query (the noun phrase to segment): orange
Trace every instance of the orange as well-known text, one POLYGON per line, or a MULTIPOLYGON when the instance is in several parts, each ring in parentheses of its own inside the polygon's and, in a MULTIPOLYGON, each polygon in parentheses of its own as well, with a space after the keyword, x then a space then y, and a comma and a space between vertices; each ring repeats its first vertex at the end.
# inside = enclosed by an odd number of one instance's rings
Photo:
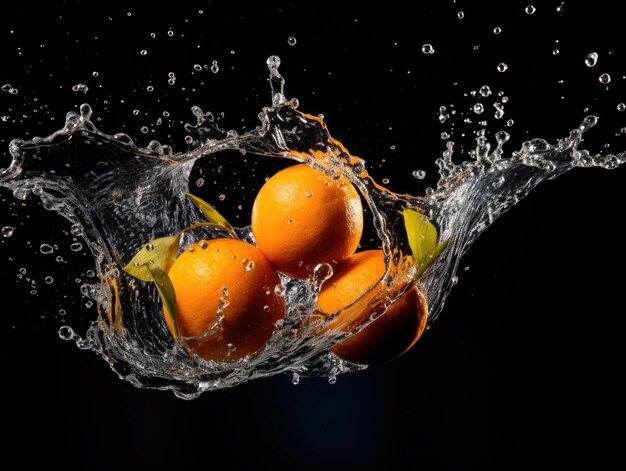
POLYGON ((279 271, 292 277, 304 279, 310 276, 318 263, 326 263, 334 265, 353 254, 357 248, 363 231, 363 210, 359 194, 350 181, 343 177, 333 180, 324 173, 304 164, 299 164, 287 168, 275 174, 260 189, 253 205, 251 227, 257 246, 279 271))
MULTIPOLYGON (((338 357, 351 362, 361 364, 370 364, 392 360, 408 351, 417 341, 425 329, 427 318, 427 304, 424 294, 416 287, 412 287, 376 319, 364 328, 346 339, 334 345, 331 349, 338 357)), ((334 271, 334 275, 324 283, 318 297, 318 308, 324 315, 340 311, 332 325, 350 325, 354 317, 369 319, 369 312, 363 318, 356 310, 356 305, 350 307, 366 290, 379 282, 385 271, 384 253, 380 250, 369 250, 354 254, 334 271)), ((376 286, 371 293, 375 294, 376 286)))
MULTIPOLYGON (((182 339, 183 345, 190 351, 207 360, 226 361, 239 359, 253 355, 262 349, 275 330, 277 321, 285 318, 285 306, 283 298, 275 292, 275 287, 280 284, 279 276, 265 256, 254 245, 234 239, 220 238, 201 241, 190 246, 175 260, 168 273, 176 294, 176 323, 180 337, 195 337, 190 339, 182 339)), ((166 317, 169 330, 173 331, 168 315, 166 317)))

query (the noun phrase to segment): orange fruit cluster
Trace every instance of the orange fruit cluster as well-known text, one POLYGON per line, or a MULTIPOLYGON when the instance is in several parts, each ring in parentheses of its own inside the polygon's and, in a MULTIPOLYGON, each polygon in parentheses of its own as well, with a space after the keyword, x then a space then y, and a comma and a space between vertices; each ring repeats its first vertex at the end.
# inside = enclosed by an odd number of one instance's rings
MULTIPOLYGON (((318 297, 318 307, 323 316, 338 313, 332 325, 346 324, 355 313, 351 306, 367 290, 374 292, 385 271, 384 253, 379 250, 356 252, 363 230, 363 208, 359 194, 351 182, 341 175, 333 178, 305 164, 297 164, 278 172, 265 183, 256 196, 251 215, 251 229, 257 246, 234 239, 217 239, 199 242, 188 248, 177 258, 168 273, 176 294, 176 325, 187 349, 207 360, 226 361, 250 357, 263 349, 275 330, 276 322, 285 317, 285 305, 279 289, 280 279, 277 272, 296 278, 307 279, 319 263, 331 264, 334 272, 331 278, 324 282, 318 297)), ((368 364, 391 360, 404 353, 417 341, 426 326, 427 304, 423 294, 413 286, 374 321, 331 348, 338 357, 355 363, 368 364)))

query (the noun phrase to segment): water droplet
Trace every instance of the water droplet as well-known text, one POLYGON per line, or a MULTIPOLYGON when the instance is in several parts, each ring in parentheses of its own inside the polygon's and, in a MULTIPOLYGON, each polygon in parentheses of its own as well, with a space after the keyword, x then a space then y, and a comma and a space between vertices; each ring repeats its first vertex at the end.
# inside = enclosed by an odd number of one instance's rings
POLYGON ((46 284, 52 284, 54 280, 53 277, 49 276, 46 276, 44 280, 46 284))
POLYGON ((447 120, 449 116, 446 112, 446 107, 444 106, 440 106, 439 111, 438 118, 441 124, 442 123, 443 124, 447 120))
POLYGON ((18 90, 15 88, 10 84, 6 83, 0 87, 0 90, 14 95, 18 93, 18 90))
MULTIPOLYGON (((208 247, 208 243, 205 241, 201 241, 199 245, 202 250, 206 250, 208 247)), ((224 287, 223 289, 225 289, 224 287)))
POLYGON ((287 41, 290 46, 292 46, 296 45, 297 41, 295 37, 291 36, 290 36, 287 41))
POLYGON ((525 12, 529 15, 533 15, 536 11, 536 8, 532 5, 530 5, 525 8, 525 12))
POLYGON ((506 71, 508 69, 508 65, 506 63, 502 62, 497 65, 497 70, 502 73, 506 71))
POLYGON ((626 109, 626 104, 624 103, 619 103, 617 106, 617 110, 621 112, 625 111, 626 109))
POLYGON ((196 186, 198 187, 202 187, 204 184, 205 180, 201 177, 196 180, 196 186))
POLYGON ((269 56, 266 62, 267 66, 270 68, 279 68, 281 63, 281 61, 280 57, 276 55, 271 55, 273 56, 269 56))
POLYGON ((81 92, 86 93, 89 89, 87 85, 83 83, 79 83, 72 86, 72 90, 75 92, 81 92))
POLYGON ((609 74, 607 73, 603 73, 599 78, 599 82, 603 84, 607 84, 611 82, 611 78, 609 74))
POLYGON ((168 30, 167 34, 170 38, 171 37, 174 35, 174 32, 171 30, 168 30))
POLYGON ((154 87, 150 85, 146 87, 146 89, 148 92, 152 92, 154 89, 154 87))
POLYGON ((387 178, 383 178, 382 181, 383 184, 387 184, 389 183, 389 179, 387 178))
POLYGON ((66 310, 62 309, 60 309, 59 312, 60 315, 63 316, 66 314, 66 310))
POLYGON ((242 260, 242 267, 245 272, 247 272, 251 271, 254 267, 254 262, 255 261, 244 258, 242 260))
POLYGON ((59 337, 64 340, 72 340, 75 336, 75 334, 72 328, 66 325, 59 327, 58 333, 59 337))
POLYGON ((588 54, 587 58, 585 60, 585 64, 589 67, 594 67, 597 63, 599 55, 595 52, 593 52, 588 54))
POLYGON ((334 375, 330 375, 328 379, 328 383, 332 385, 336 383, 337 381, 337 377, 334 375))
POLYGON ((193 68, 197 71, 201 71, 202 70, 202 66, 199 64, 194 64, 193 68))
POLYGON ((300 381, 300 376, 298 373, 294 372, 292 374, 292 384, 294 385, 298 385, 300 381))
POLYGON ((4 226, 2 229, 2 236, 6 238, 8 238, 12 236, 14 234, 15 228, 11 226, 4 226))
POLYGON ((493 31, 496 35, 500 34, 502 30, 500 27, 495 27, 493 31))
POLYGON ((433 46, 431 44, 427 43, 423 45, 421 49, 423 53, 428 55, 433 54, 434 54, 435 50, 433 46))
POLYGON ((514 121, 513 119, 509 119, 506 123, 507 128, 508 127, 512 127, 514 125, 514 121))
POLYGON ((426 172, 423 170, 416 170, 412 172, 412 176, 417 179, 420 180, 424 179, 426 176, 426 172))
POLYGON ((211 72, 214 73, 218 73, 219 69, 218 63, 217 60, 214 60, 212 63, 211 68, 211 72))
POLYGON ((145 248, 146 248, 147 251, 153 251, 154 249, 154 245, 152 243, 148 243, 145 248))
POLYGON ((25 275, 27 271, 26 269, 22 267, 22 268, 19 269, 19 273, 23 275, 24 273, 25 275))
POLYGON ((133 115, 137 116, 138 114, 139 116, 140 111, 138 109, 134 109, 136 110, 133 110, 133 115))
POLYGON ((485 85, 484 85, 480 87, 479 92, 481 96, 486 97, 490 96, 492 93, 492 92, 489 86, 485 85))
POLYGON ((555 49, 552 51, 553 55, 558 55, 560 53, 559 49, 555 49))
POLYGON ((70 249, 75 252, 81 251, 83 247, 81 243, 79 242, 75 242, 70 245, 70 249))
POLYGON ((95 276, 95 272, 92 270, 87 270, 86 275, 88 277, 93 277, 95 276))
POLYGON ((51 254, 54 250, 52 246, 48 244, 42 244, 40 247, 40 252, 43 254, 51 254))
POLYGON ((440 135, 440 138, 443 140, 448 139, 450 136, 451 135, 446 132, 442 132, 440 135))
POLYGON ((148 133, 149 129, 147 126, 143 126, 140 128, 140 132, 144 134, 148 133))
POLYGON ((474 113, 478 114, 482 114, 484 111, 484 106, 481 104, 483 103, 476 103, 475 105, 474 103, 473 109, 474 113))
POLYGON ((278 296, 284 296, 285 294, 286 289, 285 288, 282 284, 276 284, 274 288, 274 293, 278 296))
POLYGON ((270 306, 266 305, 263 308, 264 312, 270 312, 271 309, 270 306))
POLYGON ((232 343, 228 343, 227 345, 227 349, 229 353, 231 353, 235 351, 236 349, 235 345, 232 343))
POLYGON ((220 194, 218 197, 218 198, 220 201, 224 201, 226 197, 224 194, 220 194))
POLYGON ((94 77, 98 77, 99 76, 99 72, 97 71, 93 71, 92 74, 94 77))

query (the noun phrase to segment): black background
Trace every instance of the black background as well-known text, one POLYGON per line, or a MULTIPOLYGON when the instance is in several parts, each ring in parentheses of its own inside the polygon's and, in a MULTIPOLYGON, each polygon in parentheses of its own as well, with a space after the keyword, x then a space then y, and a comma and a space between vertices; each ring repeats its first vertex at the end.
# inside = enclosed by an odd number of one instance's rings
MULTIPOLYGON (((303 378, 297 387, 285 374, 182 401, 168 392, 137 389, 116 377, 102 359, 57 338, 60 307, 71 317, 93 318, 73 278, 85 278, 90 256, 68 250, 67 223, 40 208, 34 198, 17 203, 6 190, 0 191, 0 226, 16 226, 14 236, 0 239, 0 275, 3 311, 0 361, 4 419, 3 454, 18 453, 24 466, 35 461, 94 469, 183 469, 191 466, 239 468, 312 469, 509 469, 623 462, 619 432, 623 416, 623 342, 621 330, 624 248, 623 216, 626 168, 575 170, 555 181, 545 183, 483 234, 464 258, 458 282, 437 321, 410 352, 395 361, 341 377, 332 386, 323 378, 303 378), (67 263, 62 267, 38 251, 41 243, 57 244, 67 263), (56 281, 48 287, 42 279, 52 273, 56 281), (18 280, 20 267, 28 271, 18 280)), ((451 130, 461 157, 472 147, 471 133, 481 127, 469 109, 476 99, 464 95, 486 83, 510 97, 503 120, 493 119, 492 96, 485 116, 489 137, 512 118, 510 151, 532 136, 553 140, 565 136, 591 112, 601 119, 584 144, 596 152, 625 150, 624 137, 614 137, 626 123, 616 104, 625 101, 625 53, 618 10, 607 1, 581 7, 569 2, 535 2, 536 14, 524 13, 525 2, 502 2, 498 8, 482 2, 421 2, 414 14, 391 2, 344 12, 322 3, 244 6, 231 2, 182 2, 144 8, 87 2, 53 2, 44 8, 19 1, 3 8, 0 30, 0 83, 11 83, 19 94, 0 93, 0 142, 5 149, 12 138, 48 134, 61 126, 64 114, 86 100, 94 109, 97 125, 106 132, 126 131, 144 146, 151 138, 184 149, 182 122, 191 121, 191 104, 223 114, 224 127, 250 130, 261 107, 270 103, 265 60, 271 53, 282 56, 288 97, 297 96, 304 112, 324 114, 332 134, 364 159, 377 179, 389 178, 391 189, 417 194, 436 182, 434 160, 445 147, 439 133, 451 130), (439 106, 452 104, 465 115, 441 125, 436 118, 439 106), (209 65, 217 59, 220 73, 194 72, 193 64, 209 65), (593 50, 601 56, 595 68, 586 67, 583 60, 593 50), (597 81, 603 71, 613 76, 608 88, 597 81), (410 176, 418 168, 430 174, 424 182, 410 176), (86 94, 70 90, 79 81, 90 86, 86 94), (433 56, 420 52, 426 42, 436 47, 433 56), (499 61, 510 65, 506 73, 495 71, 499 61), (166 84, 169 71, 175 71, 176 85, 166 84), (171 117, 155 124, 164 109, 171 117)), ((238 182, 222 181, 216 190, 237 204, 248 201, 236 192, 238 182)), ((1 153, 0 168, 8 165, 8 152, 1 153)))

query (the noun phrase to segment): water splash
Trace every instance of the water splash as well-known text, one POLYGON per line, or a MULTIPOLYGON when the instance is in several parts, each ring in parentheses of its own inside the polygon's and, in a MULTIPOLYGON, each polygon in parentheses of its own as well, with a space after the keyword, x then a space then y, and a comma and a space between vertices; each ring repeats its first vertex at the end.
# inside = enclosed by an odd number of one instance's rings
MULTIPOLYGON (((478 133, 470 161, 454 163, 454 142, 448 140, 444 154, 437 161, 440 177, 436 186, 421 196, 395 194, 369 177, 365 160, 352 156, 340 142, 332 138, 321 118, 299 112, 297 101, 286 100, 279 56, 272 56, 267 60, 271 90, 271 106, 261 110, 259 127, 242 134, 221 129, 212 114, 193 106, 196 124, 186 126, 191 150, 175 153, 170 146, 153 141, 142 149, 126 134, 107 135, 94 127, 91 108, 84 103, 78 113, 68 112, 63 128, 47 137, 12 141, 9 148, 12 158, 10 166, 0 171, 0 184, 22 200, 30 193, 39 197, 44 207, 68 219, 72 225, 71 233, 92 253, 99 283, 81 285, 81 294, 95 302, 99 313, 82 337, 70 326, 62 326, 58 335, 102 356, 119 376, 137 386, 171 390, 179 397, 192 398, 211 390, 234 386, 245 381, 289 371, 297 384, 301 376, 324 375, 332 382, 342 373, 364 368, 338 359, 328 349, 343 336, 336 333, 315 336, 316 323, 301 323, 314 314, 317 291, 327 275, 321 266, 308 281, 283 278, 277 293, 285 298, 288 314, 264 350, 252 358, 225 363, 207 362, 190 354, 170 337, 153 284, 141 283, 120 270, 148 240, 175 233, 197 221, 198 216, 192 204, 184 196, 189 190, 189 177, 195 162, 228 152, 236 156, 276 157, 304 162, 324 172, 339 171, 358 188, 372 212, 374 228, 386 256, 389 288, 368 299, 381 314, 387 305, 413 285, 412 268, 401 263, 401 254, 409 252, 402 225, 402 208, 409 207, 423 211, 450 243, 440 259, 425 271, 419 282, 429 302, 431 324, 435 321, 455 280, 460 260, 472 243, 496 218, 515 205, 537 185, 577 167, 614 168, 626 161, 626 153, 595 155, 579 147, 584 136, 598 121, 591 115, 565 137, 552 144, 539 138, 525 142, 520 149, 505 156, 504 147, 510 136, 503 131, 496 134, 495 147, 486 139, 484 130, 478 133)), ((186 233, 181 239, 181 249, 203 238, 216 237, 216 230, 208 228, 186 233)), ((357 301, 358 322, 367 321, 371 307, 357 301)), ((249 226, 235 229, 243 240, 251 241, 249 226)), ((12 228, 4 227, 3 237, 11 237, 12 228)), ((442 107, 439 119, 445 121, 446 107, 442 107)), ((417 169, 415 178, 424 178, 425 174, 417 169)), ((490 94, 488 87, 480 90, 482 96, 490 94)))

